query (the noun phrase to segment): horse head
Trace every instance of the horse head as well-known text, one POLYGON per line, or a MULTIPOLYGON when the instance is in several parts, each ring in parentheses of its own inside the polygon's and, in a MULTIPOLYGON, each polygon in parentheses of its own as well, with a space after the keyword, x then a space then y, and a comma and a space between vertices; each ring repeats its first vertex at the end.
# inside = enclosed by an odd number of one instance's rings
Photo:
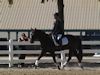
POLYGON ((34 42, 36 37, 36 33, 37 29, 35 28, 36 29, 31 28, 31 37, 30 42, 33 43, 34 42))
POLYGON ((32 43, 36 40, 39 40, 45 37, 45 35, 46 35, 44 31, 40 30, 35 28, 36 29, 31 29, 31 38, 30 42, 32 43))

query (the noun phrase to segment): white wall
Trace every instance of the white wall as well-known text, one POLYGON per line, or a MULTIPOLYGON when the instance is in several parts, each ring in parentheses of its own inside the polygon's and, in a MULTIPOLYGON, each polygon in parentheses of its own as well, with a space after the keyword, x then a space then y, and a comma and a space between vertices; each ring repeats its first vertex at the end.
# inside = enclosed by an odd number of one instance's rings
POLYGON ((13 0, 14 2, 13 6, 10 8, 9 9, 7 0, 2 0, 2 4, 0 5, 3 7, 0 7, 1 9, 1 16, 0 14, 1 18, 1 21, 0 26, 1 26, 0 28, 5 28, 3 29, 7 28, 11 29, 9 28, 22 29, 28 29, 32 27, 43 28, 51 28, 53 24, 53 19, 54 21, 53 14, 56 10, 57 11, 56 1, 52 2, 51 0, 50 1, 45 3, 46 4, 41 4, 41 0, 13 0))
MULTIPOLYGON (((54 20, 53 15, 57 10, 57 4, 56 6, 57 0, 53 0, 55 1, 53 3, 52 0, 48 0, 50 1, 45 3, 46 4, 41 4, 41 0, 13 0, 14 2, 13 6, 10 8, 9 9, 7 0, 1 0, 2 2, 0 4, 0 29, 30 29, 31 27, 36 28, 34 27, 38 28, 47 29, 52 29, 54 20)), ((100 23, 99 12, 100 12, 99 9, 99 1, 97 0, 64 0, 65 8, 65 29, 100 29, 100 25, 99 21, 100 23)))
POLYGON ((99 11, 100 13, 98 5, 99 1, 97 0, 64 0, 65 2, 65 28, 74 29, 98 29, 99 28, 100 30, 100 23, 98 22, 100 22, 99 18, 100 20, 99 15, 99 11))

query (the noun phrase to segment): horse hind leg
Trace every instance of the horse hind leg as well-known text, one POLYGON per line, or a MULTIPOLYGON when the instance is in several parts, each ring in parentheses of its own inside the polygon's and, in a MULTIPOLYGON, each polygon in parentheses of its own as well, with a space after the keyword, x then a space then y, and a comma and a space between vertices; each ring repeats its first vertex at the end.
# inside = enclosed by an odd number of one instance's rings
POLYGON ((53 52, 51 52, 51 55, 55 64, 58 68, 60 71, 60 67, 56 60, 55 55, 55 53, 53 52))
POLYGON ((84 69, 82 63, 81 64, 82 58, 82 56, 79 52, 78 57, 79 64, 78 62, 79 68, 80 66, 83 70, 84 69))
POLYGON ((81 39, 80 39, 77 50, 78 52, 78 58, 77 56, 79 63, 78 65, 83 69, 84 69, 82 63, 81 62, 83 57, 82 44, 81 39))
POLYGON ((79 51, 77 53, 78 63, 79 61, 78 65, 83 69, 84 69, 82 63, 81 63, 83 56, 82 48, 81 43, 81 41, 77 50, 76 48, 76 51, 79 51))
POLYGON ((69 49, 69 51, 67 63, 69 63, 69 62, 71 59, 73 55, 73 51, 72 50, 74 49, 69 49))
POLYGON ((74 53, 78 60, 78 66, 82 68, 83 70, 83 66, 81 62, 82 60, 82 56, 78 50, 76 50, 78 49, 74 50, 74 53))

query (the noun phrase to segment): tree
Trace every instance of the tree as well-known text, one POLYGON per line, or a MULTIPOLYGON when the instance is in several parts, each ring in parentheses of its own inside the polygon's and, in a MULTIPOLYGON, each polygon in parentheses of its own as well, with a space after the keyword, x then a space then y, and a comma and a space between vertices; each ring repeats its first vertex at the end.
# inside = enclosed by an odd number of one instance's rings
MULTIPOLYGON (((64 4, 63 0, 57 0, 58 10, 59 15, 61 19, 63 22, 63 29, 64 27, 64 4)), ((44 3, 45 1, 46 0, 42 0, 41 3, 44 3)), ((48 0, 47 1, 48 3, 48 0)), ((52 0, 52 1, 53 1, 54 0, 52 0)))
POLYGON ((9 7, 10 9, 13 3, 13 0, 8 0, 9 4, 8 8, 9 7))
POLYGON ((13 0, 8 0, 10 6, 11 5, 13 4, 13 0))

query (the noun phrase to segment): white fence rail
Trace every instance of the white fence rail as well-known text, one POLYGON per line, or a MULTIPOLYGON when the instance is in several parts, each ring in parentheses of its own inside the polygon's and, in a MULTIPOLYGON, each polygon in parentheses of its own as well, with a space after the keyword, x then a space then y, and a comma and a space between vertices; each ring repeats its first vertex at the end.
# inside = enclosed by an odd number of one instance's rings
MULTIPOLYGON (((14 50, 13 47, 15 45, 39 45, 40 43, 41 42, 36 42, 32 44, 28 42, 23 42, 25 43, 21 42, 14 42, 13 40, 9 40, 9 42, 0 42, 0 45, 8 45, 9 46, 9 50, 0 50, 0 54, 8 54, 9 56, 8 61, 2 61, 4 60, 0 61, 1 62, 3 62, 1 63, 5 62, 9 64, 9 67, 12 67, 14 63, 23 62, 28 62, 26 61, 33 62, 33 60, 20 60, 14 61, 14 54, 38 54, 42 51, 40 50, 14 50)), ((65 62, 65 53, 68 53, 68 50, 64 50, 64 51, 55 52, 58 53, 61 55, 60 63, 61 61, 61 67, 63 67, 63 63, 65 62)), ((98 50, 89 50, 85 49, 87 50, 83 50, 83 53, 100 53, 100 50, 96 49, 98 50)), ((90 41, 85 42, 87 41, 83 41, 82 44, 96 44, 100 45, 100 41, 94 42, 92 41, 88 42, 90 41)))
MULTIPOLYGON (((0 62, 3 63, 4 62, 5 64, 5 62, 9 64, 9 67, 12 67, 13 65, 13 63, 18 63, 18 61, 20 62, 24 62, 26 61, 22 60, 23 61, 19 60, 15 62, 13 59, 14 57, 14 54, 29 54, 40 53, 40 51, 35 51, 34 53, 34 50, 15 50, 13 49, 13 45, 33 45, 31 43, 27 42, 28 43, 24 42, 26 43, 20 42, 14 42, 11 40, 8 41, 10 42, 2 41, 4 42, 0 42, 0 45, 8 45, 9 46, 9 50, 0 50, 0 54, 8 54, 9 56, 8 61, 3 60, 1 61, 0 62)), ((40 43, 38 42, 39 43, 34 43, 34 45, 36 45, 40 43)))
MULTIPOLYGON (((8 45, 9 46, 9 50, 0 50, 0 54, 3 55, 4 54, 8 54, 9 55, 8 60, 9 61, 5 60, 1 60, 0 63, 5 63, 6 61, 6 64, 9 64, 9 67, 12 67, 14 63, 18 63, 21 62, 19 63, 24 62, 33 62, 33 60, 16 60, 15 62, 14 58, 14 54, 40 54, 41 50, 14 50, 13 47, 15 45, 40 45, 40 42, 36 42, 33 44, 32 44, 28 42, 14 42, 14 41, 10 39, 9 42, 4 42, 6 41, 0 42, 0 45, 8 45)), ((64 57, 65 53, 64 55, 64 52, 61 52, 61 66, 62 65, 64 57), (62 53, 63 53, 63 54, 62 55, 62 53)), ((61 51, 57 52, 55 53, 60 53, 60 52, 61 51)), ((67 52, 68 54, 68 51, 67 52)))

